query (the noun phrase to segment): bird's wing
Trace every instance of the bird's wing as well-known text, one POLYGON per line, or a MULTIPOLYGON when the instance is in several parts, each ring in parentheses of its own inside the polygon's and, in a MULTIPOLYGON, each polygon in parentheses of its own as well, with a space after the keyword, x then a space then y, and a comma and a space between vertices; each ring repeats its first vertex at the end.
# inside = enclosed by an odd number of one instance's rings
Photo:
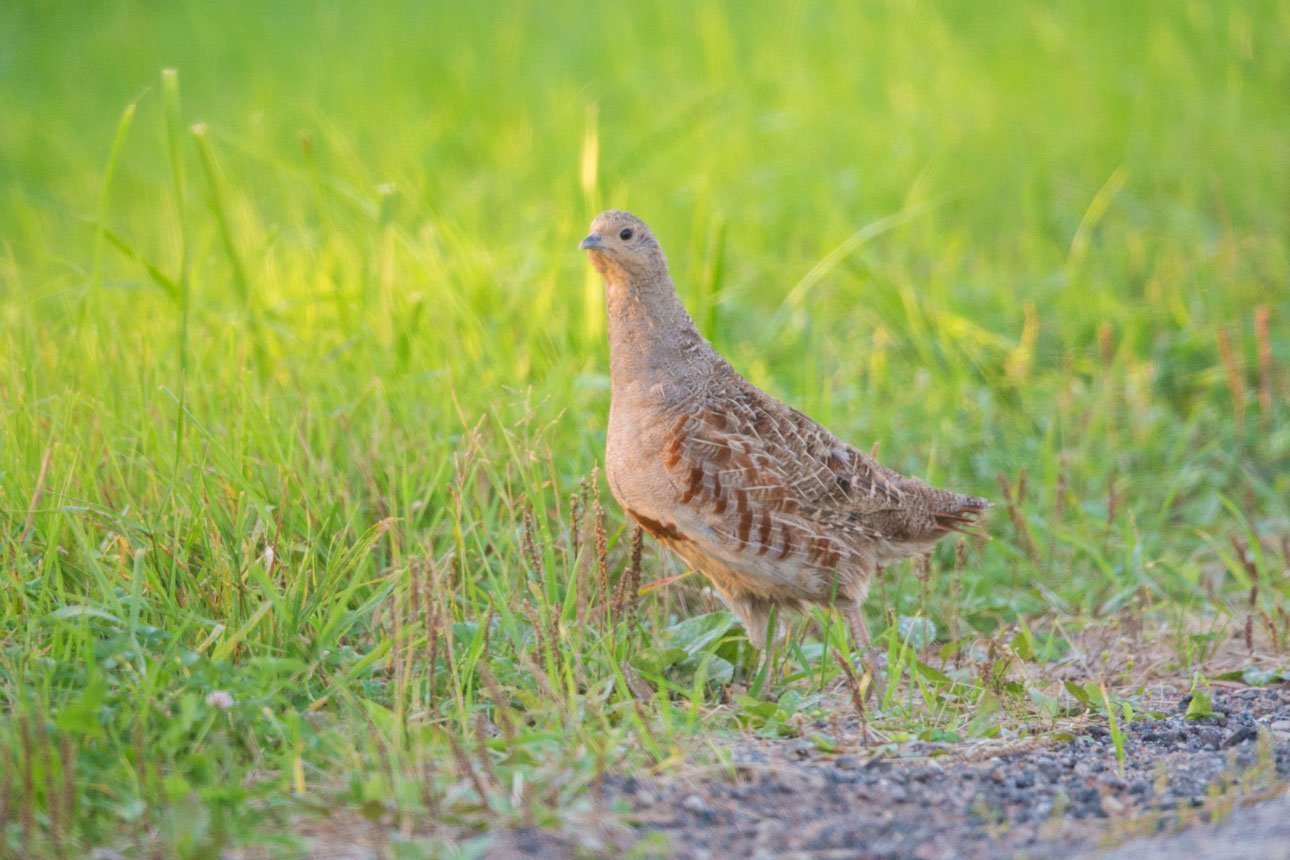
POLYGON ((810 418, 773 400, 755 388, 708 401, 702 408, 677 416, 667 435, 662 456, 683 504, 704 511, 712 521, 727 523, 726 534, 741 545, 755 544, 761 554, 771 549, 788 554, 803 538, 802 531, 837 535, 842 529, 856 536, 883 536, 866 525, 871 515, 900 509, 906 500, 897 475, 845 443, 810 418))

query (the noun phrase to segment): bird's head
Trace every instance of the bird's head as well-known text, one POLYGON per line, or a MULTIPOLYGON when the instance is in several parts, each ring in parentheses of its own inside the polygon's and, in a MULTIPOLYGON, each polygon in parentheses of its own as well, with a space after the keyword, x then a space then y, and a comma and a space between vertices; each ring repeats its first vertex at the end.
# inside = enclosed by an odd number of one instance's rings
POLYGON ((606 210, 593 219, 590 233, 580 242, 579 249, 587 251, 593 267, 608 280, 623 278, 628 280, 653 276, 666 271, 666 261, 659 244, 646 224, 631 213, 620 210, 606 210))

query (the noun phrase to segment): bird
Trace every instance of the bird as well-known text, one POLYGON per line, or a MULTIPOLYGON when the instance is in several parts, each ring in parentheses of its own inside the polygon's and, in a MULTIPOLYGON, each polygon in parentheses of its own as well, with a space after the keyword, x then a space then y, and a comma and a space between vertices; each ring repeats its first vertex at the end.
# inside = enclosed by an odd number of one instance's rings
POLYGON ((934 487, 887 468, 800 411, 782 403, 741 376, 700 333, 679 298, 659 241, 641 218, 620 209, 597 214, 579 246, 604 282, 610 359, 611 400, 606 438, 605 473, 611 493, 631 520, 684 563, 705 576, 727 607, 741 620, 750 644, 760 650, 779 632, 775 608, 800 610, 812 604, 831 605, 844 614, 857 647, 872 647, 862 607, 874 573, 890 562, 926 554, 939 539, 957 532, 974 533, 990 503, 984 499, 934 487))

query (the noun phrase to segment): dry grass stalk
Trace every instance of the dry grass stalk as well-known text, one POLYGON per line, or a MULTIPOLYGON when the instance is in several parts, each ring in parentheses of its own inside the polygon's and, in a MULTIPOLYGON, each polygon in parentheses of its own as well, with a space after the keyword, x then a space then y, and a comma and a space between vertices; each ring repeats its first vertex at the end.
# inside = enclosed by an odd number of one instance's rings
POLYGON ((1274 648, 1283 648, 1282 643, 1280 641, 1280 635, 1274 620, 1265 610, 1259 608, 1258 613, 1259 617, 1268 633, 1269 641, 1274 648))
POLYGON ((1233 407, 1233 412, 1238 431, 1243 433, 1247 392, 1244 376, 1243 361, 1239 353, 1234 349, 1229 335, 1225 327, 1220 326, 1217 330, 1217 340, 1220 359, 1226 373, 1226 381, 1233 407))
POLYGON ((492 807, 489 801, 490 793, 483 779, 476 770, 452 731, 445 731, 443 735, 449 746, 460 777, 468 781, 478 794, 481 803, 486 807, 492 807))
POLYGON ((913 563, 915 575, 919 582, 926 584, 929 580, 931 575, 932 558, 932 554, 929 552, 917 557, 913 563))
POLYGON ((1244 626, 1243 635, 1248 654, 1253 654, 1254 646, 1253 632, 1255 615, 1259 613, 1258 603, 1259 595, 1259 581, 1257 567, 1251 557, 1247 547, 1241 539, 1234 535, 1230 538, 1234 549, 1251 582, 1249 597, 1249 608, 1244 626))
MULTIPOLYGON (((850 698, 861 725, 862 736, 867 740, 869 736, 867 721, 866 697, 871 688, 869 684, 864 684, 856 674, 849 661, 838 649, 834 647, 833 652, 836 662, 842 669, 850 698)), ((873 673, 865 673, 871 677, 873 673)))
POLYGON ((75 749, 71 739, 68 735, 62 735, 59 741, 59 755, 61 771, 61 793, 62 797, 60 805, 66 817, 67 823, 67 830, 71 831, 76 811, 76 781, 75 777, 76 763, 75 749))
POLYGON ((25 544, 29 538, 34 527, 34 522, 37 508, 44 490, 44 485, 50 463, 52 449, 46 448, 43 454, 34 490, 30 500, 20 539, 19 545, 25 544))
POLYGON ((490 667, 491 654, 486 652, 476 664, 476 669, 484 686, 485 691, 494 706, 494 721, 500 728, 508 746, 513 746, 516 738, 510 702, 490 667))
POLYGON ((486 783, 496 789, 500 789, 503 784, 497 773, 488 748, 488 741, 490 737, 494 736, 497 730, 482 711, 478 711, 474 715, 473 721, 475 729, 476 743, 473 750, 474 756, 479 765, 479 769, 485 776, 486 783))
POLYGON ((424 631, 427 666, 427 691, 426 696, 427 706, 433 706, 437 668, 436 666, 441 638, 442 618, 438 599, 439 581, 438 569, 432 559, 426 559, 425 563, 413 566, 415 591, 414 595, 424 631))
POLYGON ((1255 309, 1255 330, 1258 353, 1258 398, 1261 414, 1261 421, 1265 429, 1270 425, 1272 417, 1273 399, 1273 356, 1270 332, 1270 308, 1264 304, 1255 309))
POLYGON ((21 843, 24 855, 29 852, 35 828, 33 747, 34 747, 31 729, 31 721, 24 716, 18 716, 21 751, 21 767, 22 793, 20 799, 21 831, 21 843))
POLYGON ((580 547, 581 501, 579 493, 572 493, 570 497, 570 511, 568 552, 571 563, 576 566, 580 547))
POLYGON ((1115 474, 1111 471, 1107 476, 1107 501, 1106 505, 1107 511, 1107 526, 1112 525, 1118 517, 1121 500, 1117 487, 1115 474))
POLYGON ((612 593, 610 586, 608 556, 608 545, 605 513, 601 499, 598 470, 594 468, 592 476, 594 529, 596 564, 600 589, 601 599, 607 602, 610 598, 612 593))
POLYGON ((535 518, 531 508, 526 508, 522 514, 521 543, 522 551, 531 569, 537 576, 539 580, 544 579, 544 566, 542 558, 538 550, 535 535, 536 527, 535 518))
POLYGON ((1099 345, 1099 353, 1101 361, 1104 367, 1109 367, 1114 359, 1115 345, 1113 335, 1113 328, 1109 322, 1104 322, 1099 325, 1097 332, 1097 338, 1099 345))
POLYGON ((392 645, 389 656, 389 661, 394 677, 394 705, 396 709, 396 717, 401 720, 404 716, 400 712, 406 701, 406 690, 411 664, 411 649, 404 634, 404 620, 410 602, 414 603, 415 597, 413 593, 415 586, 414 562, 410 562, 405 569, 406 578, 401 587, 393 590, 393 605, 388 608, 392 645))
POLYGON ((1069 469, 1066 455, 1063 451, 1058 457, 1058 472, 1054 494, 1054 518, 1059 521, 1064 517, 1066 511, 1067 497, 1069 490, 1069 469))
POLYGON ((1029 526, 1020 507, 1020 491, 1024 486, 1024 478, 1016 490, 1003 472, 999 472, 995 477, 1003 493, 1008 514, 1017 536, 1018 541, 1026 555, 1032 562, 1038 563, 1038 551, 1029 526))
POLYGON ((643 575, 642 561, 644 533, 639 527, 634 530, 632 543, 631 558, 628 570, 629 576, 629 583, 627 593, 629 623, 634 616, 639 602, 639 590, 641 586, 643 575))
POLYGON ((532 652, 521 652, 518 656, 528 667, 539 690, 551 701, 555 703, 564 704, 564 697, 552 684, 551 680, 548 676, 546 670, 539 662, 532 652))
POLYGON ((569 526, 570 540, 570 556, 572 576, 576 581, 576 619, 579 626, 585 626, 588 622, 588 596, 589 588, 583 586, 582 572, 584 567, 581 556, 582 544, 582 530, 586 511, 588 507, 589 483, 585 477, 581 482, 579 492, 570 496, 570 522, 569 526))
POLYGON ((626 620, 630 626, 638 601, 638 592, 641 581, 641 566, 643 550, 643 530, 636 526, 632 532, 632 545, 629 563, 618 582, 611 608, 611 613, 614 625, 626 620))
POLYGON ((45 780, 47 827, 46 832, 53 845, 53 856, 62 857, 62 835, 67 829, 67 823, 64 819, 64 811, 61 807, 62 796, 61 787, 54 784, 54 772, 53 755, 46 736, 40 746, 41 762, 45 780))
POLYGON ((553 664, 558 664, 560 655, 560 645, 563 638, 558 607, 549 607, 548 612, 549 620, 548 641, 552 650, 552 658, 553 664))
POLYGON ((547 640, 546 626, 541 621, 537 609, 530 600, 526 598, 520 608, 523 614, 528 621, 533 632, 535 643, 535 650, 539 661, 554 659, 553 647, 547 640))
POLYGON ((1254 648, 1253 635, 1254 619, 1258 589, 1257 582, 1251 587, 1250 600, 1250 610, 1247 614, 1243 630, 1243 638, 1248 654, 1252 655, 1254 648))
POLYGON ((10 821, 12 784, 11 780, 16 768, 7 744, 0 743, 0 833, 5 831, 10 821))

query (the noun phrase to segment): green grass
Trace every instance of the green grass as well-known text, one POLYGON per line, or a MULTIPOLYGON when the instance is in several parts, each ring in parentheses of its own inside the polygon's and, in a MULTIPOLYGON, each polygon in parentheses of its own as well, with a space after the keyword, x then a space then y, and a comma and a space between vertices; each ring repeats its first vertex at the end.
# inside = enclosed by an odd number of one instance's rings
POLYGON ((1180 684, 1216 642, 1243 629, 1284 654, 1290 521, 1290 245, 1290 6, 1284 3, 822 4, 597 4, 575 11, 507 1, 477 8, 226 3, 0 8, 0 853, 70 855, 89 845, 190 857, 261 841, 282 848, 298 820, 344 808, 389 821, 417 851, 469 853, 489 826, 555 823, 597 803, 600 774, 706 756, 723 730, 796 734, 840 681, 845 626, 823 612, 798 620, 763 678, 740 632, 691 579, 639 598, 619 580, 678 572, 648 544, 636 569, 620 513, 596 482, 609 396, 600 285, 574 247, 598 208, 632 208, 662 237, 684 298, 705 331, 745 374, 898 468, 997 501, 988 544, 944 545, 926 569, 894 568, 874 590, 869 621, 891 649, 890 678, 866 719, 891 739, 989 736, 1103 704, 1118 667, 1061 688, 1070 644, 1082 628, 1128 617, 1171 623, 1180 684))

